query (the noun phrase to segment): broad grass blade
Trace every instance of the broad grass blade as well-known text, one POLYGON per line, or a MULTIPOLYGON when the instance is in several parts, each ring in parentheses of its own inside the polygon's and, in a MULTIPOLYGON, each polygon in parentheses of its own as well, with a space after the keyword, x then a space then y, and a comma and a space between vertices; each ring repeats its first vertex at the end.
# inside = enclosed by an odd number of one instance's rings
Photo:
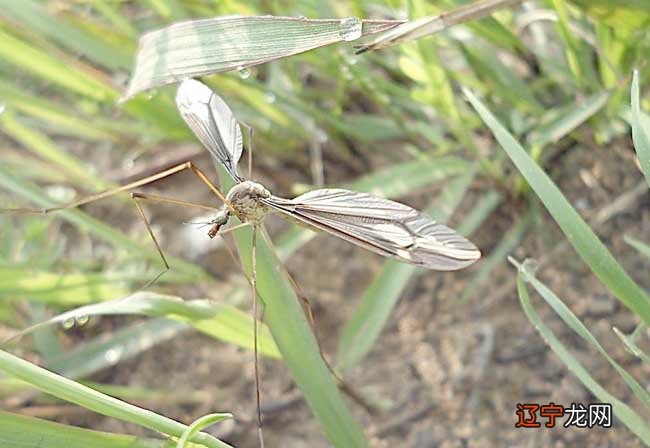
POLYGON ((491 130, 499 143, 558 224, 569 241, 592 271, 615 296, 646 323, 650 323, 650 298, 634 281, 620 265, 588 225, 571 205, 563 194, 544 171, 540 168, 524 149, 481 102, 470 91, 465 89, 465 94, 476 111, 491 130))
MULTIPOLYGON (((81 384, 58 375, 15 356, 5 351, 0 350, 0 369, 11 376, 22 380, 42 391, 58 398, 78 405, 98 413, 138 425, 166 435, 180 437, 188 427, 176 421, 139 407, 130 404, 106 395, 81 384)), ((229 445, 205 433, 198 433, 191 440, 210 448, 227 448, 229 445)))
MULTIPOLYGON (((226 305, 210 303, 204 300, 185 301, 181 298, 149 292, 138 292, 121 299, 83 306, 60 314, 52 318, 21 331, 15 336, 22 336, 45 326, 72 321, 81 317, 109 315, 143 315, 153 317, 166 317, 188 323, 200 331, 217 338, 249 349, 253 348, 252 334, 250 330, 253 323, 250 317, 236 308, 226 305)), ((266 327, 262 326, 259 330, 260 353, 273 358, 279 358, 280 355, 266 327)))
POLYGON ((290 56, 324 46, 389 29, 403 22, 389 20, 363 21, 363 27, 360 33, 348 33, 349 24, 356 26, 355 23, 334 19, 314 19, 266 16, 228 16, 180 22, 161 29, 149 32, 141 37, 134 71, 123 101, 142 91, 184 79, 243 68, 290 56))

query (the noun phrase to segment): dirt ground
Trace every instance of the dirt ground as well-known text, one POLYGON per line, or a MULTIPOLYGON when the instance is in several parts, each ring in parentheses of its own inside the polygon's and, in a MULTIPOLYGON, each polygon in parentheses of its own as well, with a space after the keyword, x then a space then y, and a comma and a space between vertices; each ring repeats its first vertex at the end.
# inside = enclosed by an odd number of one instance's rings
MULTIPOLYGON (((504 261, 473 297, 461 303, 459 297, 479 266, 456 273, 427 272, 413 279, 369 356, 345 378, 358 391, 382 409, 372 416, 355 403, 349 404, 374 446, 434 447, 553 446, 637 447, 643 445, 616 418, 611 429, 542 428, 538 429, 515 428, 517 403, 592 403, 597 401, 552 353, 524 315, 514 288, 515 269, 504 261)), ((174 394, 204 392, 202 402, 152 405, 155 411, 187 423, 208 412, 231 411, 237 419, 216 425, 211 432, 238 447, 257 447, 252 353, 217 342, 192 330, 92 379, 170 391, 174 394)), ((624 350, 611 329, 612 325, 629 334, 638 322, 605 290, 569 246, 548 254, 564 238, 548 214, 544 211, 542 220, 531 225, 522 244, 513 254, 517 259, 550 257, 550 262, 537 273, 571 308, 615 358, 644 385, 650 369, 624 350)), ((298 252, 287 266, 314 305, 317 329, 326 354, 333 359, 341 329, 357 305, 364 289, 382 267, 383 259, 333 237, 319 235, 298 252)), ((584 217, 592 218, 642 182, 628 138, 624 138, 599 149, 574 147, 553 157, 549 172, 584 217)), ((268 447, 328 447, 321 429, 297 391, 286 368, 278 362, 263 361, 262 388, 265 413, 265 436, 268 447)), ((163 207, 149 210, 167 253, 194 258, 217 277, 217 282, 175 292, 183 297, 220 299, 223 280, 241 281, 223 249, 217 248, 203 254, 187 252, 182 221, 193 217, 180 210, 163 207)), ((597 232, 623 265, 643 287, 650 287, 649 263, 623 241, 624 234, 646 241, 650 231, 650 201, 647 190, 597 228, 597 232)), ((607 362, 563 324, 534 293, 531 298, 542 318, 607 390, 642 412, 629 389, 607 362)), ((513 199, 506 199, 472 238, 487 256, 503 235, 520 217, 525 205, 513 199)), ((270 165, 263 155, 256 154, 257 178, 280 195, 287 181, 309 181, 297 169, 270 165)), ((200 193, 193 182, 178 179, 158 185, 165 194, 209 202, 209 194, 200 193)), ((145 435, 142 429, 90 415, 76 419, 75 424, 145 435)), ((426 205, 441 186, 433 186, 401 201, 418 207, 426 205)), ((328 182, 350 180, 359 174, 339 169, 325 162, 328 182), (337 171, 340 179, 329 175, 337 171)), ((474 205, 481 188, 474 187, 451 222, 452 227, 474 205)), ((279 219, 269 218, 267 225, 273 234, 287 227, 279 219)), ((203 168, 210 165, 206 156, 195 158, 203 168)), ((133 226, 140 225, 133 214, 133 226)))

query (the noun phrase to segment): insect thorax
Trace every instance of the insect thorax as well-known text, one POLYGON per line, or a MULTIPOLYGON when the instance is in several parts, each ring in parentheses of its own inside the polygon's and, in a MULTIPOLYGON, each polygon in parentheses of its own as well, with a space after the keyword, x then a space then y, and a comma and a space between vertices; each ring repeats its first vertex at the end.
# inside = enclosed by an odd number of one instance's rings
POLYGON ((244 181, 232 187, 225 198, 230 202, 238 217, 243 222, 260 222, 270 209, 260 200, 266 199, 271 197, 271 193, 262 185, 256 182, 250 181, 244 181))

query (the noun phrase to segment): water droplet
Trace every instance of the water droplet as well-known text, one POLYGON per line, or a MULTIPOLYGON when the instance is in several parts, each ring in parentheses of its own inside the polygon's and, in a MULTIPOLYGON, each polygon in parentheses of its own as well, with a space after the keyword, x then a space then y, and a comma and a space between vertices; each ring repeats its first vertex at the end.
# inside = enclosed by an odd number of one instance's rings
POLYGON ((344 65, 341 68, 341 72, 343 76, 344 79, 349 81, 353 79, 354 77, 349 67, 350 66, 344 65))
POLYGON ((250 77, 251 73, 249 69, 243 66, 238 66, 237 69, 239 73, 240 78, 245 80, 246 79, 250 77))
POLYGON ((61 325, 62 325, 63 329, 67 330, 72 328, 74 327, 76 322, 74 318, 68 318, 63 321, 61 325))
POLYGON ((521 272, 527 276, 534 277, 539 267, 539 263, 537 260, 530 258, 526 258, 520 267, 521 272))
POLYGON ((87 315, 76 316, 75 321, 76 325, 81 326, 82 326, 88 323, 89 321, 89 316, 87 315))
POLYGON ((123 348, 110 348, 104 355, 107 362, 111 363, 115 363, 119 361, 121 357, 123 352, 123 348))
POLYGON ((359 18, 355 17, 349 17, 341 19, 339 27, 339 36, 345 41, 353 41, 361 37, 362 33, 362 22, 359 18))
POLYGON ((271 92, 267 92, 265 95, 265 101, 270 104, 275 103, 276 99, 276 98, 275 94, 271 92))
POLYGON ((328 135, 324 130, 320 128, 316 128, 314 131, 314 138, 317 143, 322 144, 326 143, 329 139, 328 135))
POLYGON ((6 107, 5 103, 0 103, 0 114, 4 113, 6 109, 6 107))
POLYGON ((151 100, 157 94, 157 90, 153 89, 148 91, 147 92, 145 95, 145 99, 147 100, 151 100))
POLYGON ((45 190, 48 196, 60 202, 70 202, 76 195, 76 191, 69 187, 61 185, 53 185, 45 188, 45 190))

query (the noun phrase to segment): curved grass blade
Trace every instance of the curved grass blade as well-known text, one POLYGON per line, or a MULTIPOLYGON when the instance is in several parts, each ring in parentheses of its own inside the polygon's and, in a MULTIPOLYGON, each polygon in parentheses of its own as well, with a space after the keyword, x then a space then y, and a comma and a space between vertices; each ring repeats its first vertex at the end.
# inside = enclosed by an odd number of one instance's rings
MULTIPOLYGON (((111 301, 83 306, 63 313, 28 328, 18 333, 12 338, 21 337, 43 327, 59 323, 63 324, 91 316, 114 315, 143 315, 151 317, 166 317, 188 323, 200 331, 217 338, 249 349, 253 349, 253 341, 251 332, 252 324, 251 318, 241 311, 233 307, 219 304, 214 304, 204 300, 185 301, 181 298, 148 292, 138 292, 126 297, 111 301)), ((260 324, 260 353, 273 358, 280 358, 279 353, 266 327, 260 324)))
MULTIPOLYGON (((0 445, 4 448, 85 448, 89 447, 98 448, 173 448, 174 444, 170 441, 120 434, 97 431, 51 422, 46 420, 23 416, 0 411, 0 445)), ((196 448, 203 445, 190 444, 191 448, 196 448)))
MULTIPOLYGON (((39 367, 0 349, 0 370, 14 377, 25 381, 43 392, 101 414, 139 425, 165 435, 180 437, 187 428, 187 426, 168 418, 100 393, 88 387, 39 367)), ((209 448, 227 448, 229 445, 205 433, 198 433, 191 440, 202 444, 209 448)))
POLYGON ((186 448, 189 440, 197 433, 209 426, 216 423, 224 420, 233 418, 233 415, 228 413, 215 413, 206 415, 196 420, 188 427, 179 440, 175 448, 186 448))
POLYGON ((631 237, 625 236, 624 238, 625 242, 632 246, 633 247, 639 252, 643 255, 648 258, 650 258, 650 246, 636 239, 631 237))
POLYGON ((597 382, 588 371, 568 350, 564 345, 543 322, 532 306, 526 287, 523 276, 519 274, 517 283, 519 298, 525 313, 547 344, 569 369, 585 386, 601 402, 611 404, 614 414, 634 433, 646 444, 650 444, 650 428, 645 420, 640 417, 633 409, 612 395, 597 382))
POLYGON ((490 112, 469 90, 465 89, 465 94, 476 111, 491 130, 499 143, 558 224, 569 241, 592 271, 614 295, 627 307, 643 319, 645 323, 650 323, 650 298, 623 269, 605 246, 571 205, 566 198, 545 172, 536 164, 524 149, 490 112))
POLYGON ((650 129, 643 126, 641 118, 642 113, 640 108, 638 70, 634 70, 631 88, 632 127, 632 135, 634 144, 638 157, 642 171, 650 187, 650 129))
MULTIPOLYGON (((141 37, 134 70, 126 93, 122 99, 125 100, 140 92, 183 79, 239 69, 275 60, 346 40, 351 40, 352 34, 346 34, 346 25, 339 19, 314 19, 265 16, 228 16, 195 20, 176 23, 165 28, 149 32, 141 37)), ((401 21, 378 20, 363 22, 363 28, 355 38, 389 29, 401 23, 401 21)))
POLYGON ((645 406, 650 408, 650 393, 643 388, 626 370, 609 355, 587 328, 564 303, 564 302, 522 265, 520 265, 515 262, 515 266, 519 269, 519 274, 527 283, 531 284, 540 295, 551 307, 562 320, 577 334, 596 349, 614 368, 627 384, 634 394, 645 406))

